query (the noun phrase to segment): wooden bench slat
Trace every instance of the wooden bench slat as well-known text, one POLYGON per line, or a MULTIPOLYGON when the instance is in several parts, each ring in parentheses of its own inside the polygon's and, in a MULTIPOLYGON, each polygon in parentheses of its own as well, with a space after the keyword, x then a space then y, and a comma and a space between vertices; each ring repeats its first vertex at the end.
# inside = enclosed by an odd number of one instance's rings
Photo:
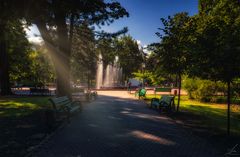
POLYGON ((69 100, 67 96, 63 96, 65 97, 52 98, 51 97, 51 101, 55 102, 53 103, 58 103, 64 101, 69 100))
POLYGON ((170 110, 174 109, 175 105, 174 104, 174 96, 168 96, 164 95, 159 99, 153 98, 151 101, 151 107, 154 107, 159 109, 164 108, 168 108, 166 109, 170 110))
POLYGON ((171 92, 172 89, 170 88, 156 88, 155 87, 154 92, 171 92))
POLYGON ((51 102, 56 113, 65 113, 65 114, 68 118, 69 119, 70 114, 75 112, 81 109, 80 106, 81 105, 80 102, 71 101, 67 96, 65 96, 61 97, 53 98, 49 99, 51 102))

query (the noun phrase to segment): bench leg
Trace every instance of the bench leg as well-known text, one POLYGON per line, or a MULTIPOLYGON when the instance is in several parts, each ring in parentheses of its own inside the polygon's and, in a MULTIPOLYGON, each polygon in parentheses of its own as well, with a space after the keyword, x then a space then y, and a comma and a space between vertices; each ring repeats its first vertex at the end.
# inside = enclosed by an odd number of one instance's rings
POLYGON ((70 123, 70 118, 71 114, 69 110, 67 113, 67 122, 70 123))
POLYGON ((159 106, 157 107, 159 108, 157 108, 160 114, 163 110, 163 107, 159 106))

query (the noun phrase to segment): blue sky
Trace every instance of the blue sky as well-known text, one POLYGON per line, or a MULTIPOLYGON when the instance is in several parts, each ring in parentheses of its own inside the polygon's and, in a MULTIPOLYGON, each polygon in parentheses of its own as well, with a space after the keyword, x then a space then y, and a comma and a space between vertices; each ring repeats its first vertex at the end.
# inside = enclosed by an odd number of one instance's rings
MULTIPOLYGON (((108 26, 103 26, 102 29, 108 32, 115 32, 121 29, 126 26, 129 28, 129 34, 136 40, 140 41, 142 46, 148 45, 148 44, 159 41, 159 39, 155 34, 158 30, 159 27, 161 27, 161 23, 160 18, 165 18, 170 15, 173 15, 179 12, 185 11, 189 13, 189 15, 195 15, 198 11, 198 0, 116 0, 121 3, 124 8, 129 12, 130 16, 129 18, 120 19, 108 26)), ((27 34, 32 34, 33 32, 38 34, 37 29, 33 27, 31 33, 27 34)), ((29 35, 32 39, 31 35, 29 35)))
POLYGON ((126 26, 130 29, 128 33, 135 39, 140 41, 143 46, 151 43, 159 41, 159 39, 155 34, 158 30, 159 27, 161 27, 161 23, 160 18, 165 18, 170 15, 172 16, 173 15, 179 12, 185 11, 189 13, 189 15, 193 15, 197 13, 198 11, 198 0, 118 0, 122 5, 125 9, 126 8, 130 15, 130 17, 128 18, 121 19, 115 22, 109 26, 102 27, 105 31, 109 31, 111 32, 116 31, 126 26))

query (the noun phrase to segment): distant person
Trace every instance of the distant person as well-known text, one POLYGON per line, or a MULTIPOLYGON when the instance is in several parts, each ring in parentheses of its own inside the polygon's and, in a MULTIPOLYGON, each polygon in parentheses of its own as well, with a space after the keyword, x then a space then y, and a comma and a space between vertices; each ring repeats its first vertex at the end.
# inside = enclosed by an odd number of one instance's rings
POLYGON ((146 81, 145 83, 145 87, 148 87, 148 83, 146 81))
POLYGON ((131 82, 128 82, 128 91, 131 91, 131 82))

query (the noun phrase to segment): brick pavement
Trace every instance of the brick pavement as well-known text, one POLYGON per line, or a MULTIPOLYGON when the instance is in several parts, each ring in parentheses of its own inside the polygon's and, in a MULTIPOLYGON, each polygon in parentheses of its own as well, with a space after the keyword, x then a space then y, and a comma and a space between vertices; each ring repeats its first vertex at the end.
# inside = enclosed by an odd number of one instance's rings
POLYGON ((147 108, 143 102, 133 99, 124 92, 115 92, 102 92, 97 100, 83 107, 83 111, 74 117, 71 122, 63 129, 59 131, 33 155, 36 157, 211 157, 220 156, 205 140, 195 136, 186 130, 177 125, 170 119, 160 115, 156 112, 147 108))

